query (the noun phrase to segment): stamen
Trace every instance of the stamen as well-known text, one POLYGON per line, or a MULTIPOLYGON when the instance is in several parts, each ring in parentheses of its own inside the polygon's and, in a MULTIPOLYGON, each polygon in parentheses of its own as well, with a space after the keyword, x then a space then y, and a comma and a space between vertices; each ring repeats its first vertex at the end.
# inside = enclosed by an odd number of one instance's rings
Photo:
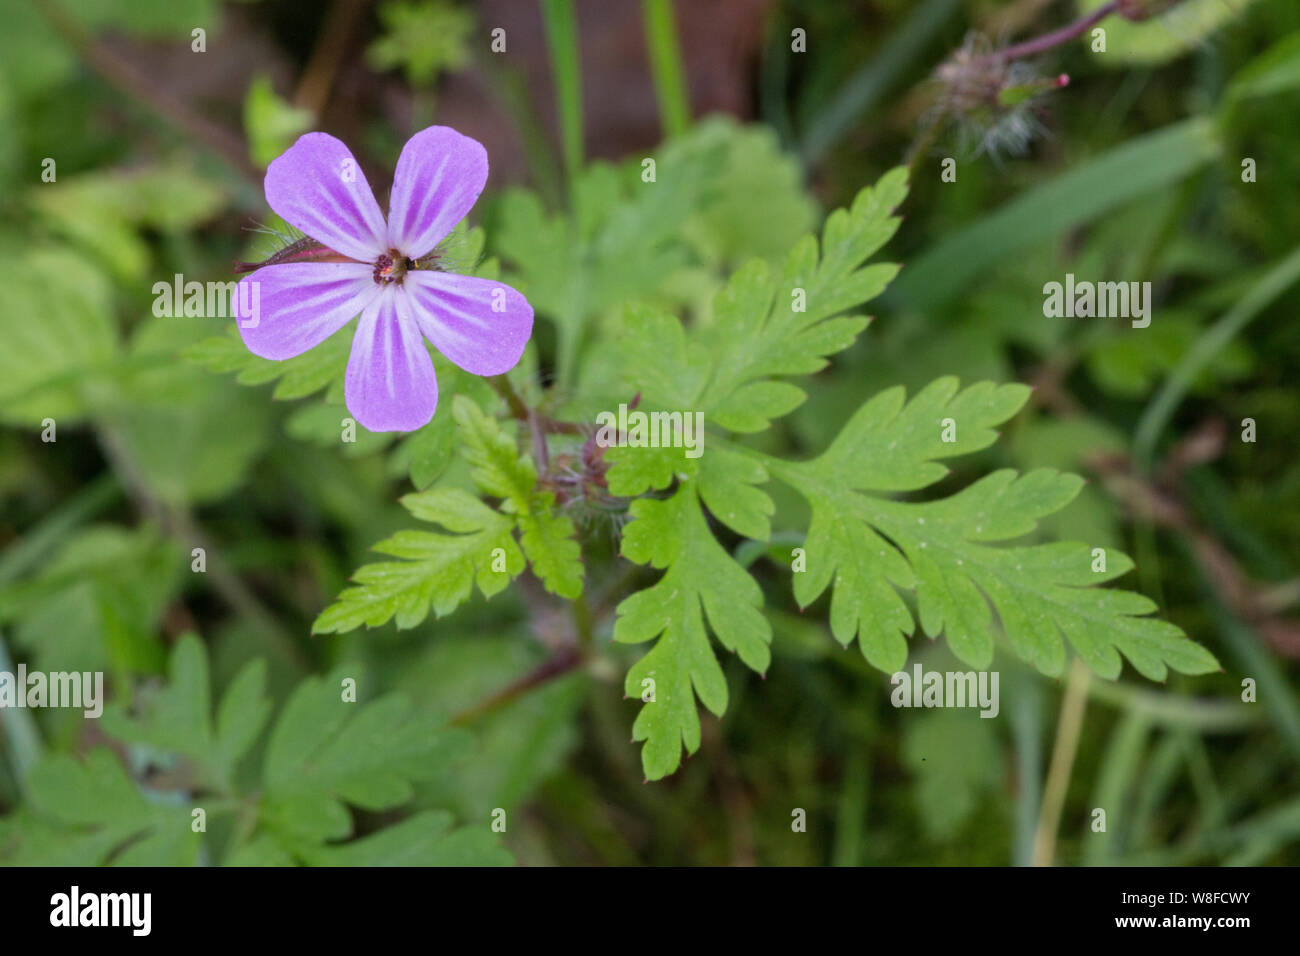
POLYGON ((413 267, 413 263, 395 249, 390 249, 387 253, 383 253, 375 260, 373 276, 377 284, 392 282, 401 283, 403 277, 408 270, 413 267))

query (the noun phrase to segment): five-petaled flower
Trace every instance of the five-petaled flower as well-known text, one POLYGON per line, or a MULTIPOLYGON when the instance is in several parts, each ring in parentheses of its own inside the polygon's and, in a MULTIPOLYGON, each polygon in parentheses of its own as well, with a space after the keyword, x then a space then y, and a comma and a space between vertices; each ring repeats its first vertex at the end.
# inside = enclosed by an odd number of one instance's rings
POLYGON ((455 365, 475 375, 500 375, 516 365, 531 334, 534 310, 519 292, 502 283, 419 266, 474 205, 486 182, 489 160, 482 144, 449 128, 434 126, 415 134, 404 146, 396 167, 387 222, 358 164, 342 141, 323 133, 308 133, 269 165, 264 184, 268 204, 284 220, 332 252, 327 261, 288 261, 264 266, 241 281, 259 283, 259 298, 237 297, 236 302, 259 301, 259 314, 238 314, 240 332, 249 351, 267 359, 284 360, 316 347, 360 314, 346 373, 345 396, 350 414, 369 431, 411 431, 431 420, 437 404, 437 381, 424 338, 455 365))

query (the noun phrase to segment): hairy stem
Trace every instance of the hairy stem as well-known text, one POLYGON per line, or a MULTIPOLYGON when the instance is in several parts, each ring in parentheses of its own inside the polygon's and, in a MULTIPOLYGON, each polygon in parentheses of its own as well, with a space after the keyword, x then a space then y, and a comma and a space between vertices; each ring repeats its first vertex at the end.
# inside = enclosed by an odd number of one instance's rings
POLYGON ((505 374, 487 378, 488 383, 506 403, 511 417, 521 422, 528 423, 535 420, 539 428, 546 434, 584 434, 584 428, 579 423, 560 421, 551 418, 527 405, 505 374))

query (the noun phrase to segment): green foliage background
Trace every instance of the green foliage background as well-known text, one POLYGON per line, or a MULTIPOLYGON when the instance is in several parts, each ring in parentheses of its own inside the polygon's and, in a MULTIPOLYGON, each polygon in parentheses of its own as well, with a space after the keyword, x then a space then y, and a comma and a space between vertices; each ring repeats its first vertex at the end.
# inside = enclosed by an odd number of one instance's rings
POLYGON ((1300 166, 1300 10, 1285 0, 1254 0, 1233 13, 1193 0, 1143 25, 1109 21, 1105 54, 1081 39, 1043 57, 1071 85, 1030 101, 1039 132, 1022 155, 973 115, 948 123, 930 74, 972 29, 1034 36, 1098 5, 946 0, 771 4, 758 19, 757 58, 737 81, 755 105, 740 115, 692 116, 693 21, 681 5, 628 0, 663 132, 657 145, 602 140, 599 105, 634 101, 634 87, 593 80, 582 55, 611 28, 585 4, 546 0, 501 56, 488 51, 496 8, 438 0, 382 0, 365 11, 326 101, 249 66, 267 48, 309 77, 333 15, 312 3, 0 2, 0 590, 0 669, 104 670, 111 703, 99 721, 68 710, 0 711, 0 864, 1226 864, 1295 862, 1300 835, 1300 622, 1300 405, 1295 388, 1300 166), (638 394, 646 408, 703 410, 710 425, 704 456, 623 448, 591 482, 578 434, 554 432, 546 460, 496 389, 435 356, 442 400, 433 422, 413 435, 339 436, 349 332, 283 364, 252 357, 226 319, 153 316, 154 282, 230 279, 230 262, 273 252, 260 171, 303 130, 339 128, 380 185, 408 134, 453 112, 469 75, 503 107, 517 155, 493 152, 490 187, 451 246, 464 268, 517 285, 537 310, 537 332, 509 387, 544 421, 584 423, 638 394), (927 670, 998 669, 1001 714, 892 708, 888 672, 920 662, 927 670), (1153 324, 1042 316, 1043 283, 1078 278, 1152 281, 1153 324), (222 58, 240 78, 237 102, 213 105, 183 89, 185 56, 222 58), (522 79, 528 54, 544 62, 553 90, 533 91, 522 79), (952 413, 961 440, 942 446, 931 426, 952 413), (1087 573, 1094 546, 1111 556, 1105 575, 1087 573), (809 292, 808 313, 787 312, 792 288, 809 292), (790 574, 794 547, 807 548, 808 571, 790 574), (646 675, 658 680, 658 702, 639 701, 646 675), (940 180, 943 157, 958 158, 956 182, 940 180), (207 833, 191 831, 192 808, 208 812, 207 833))

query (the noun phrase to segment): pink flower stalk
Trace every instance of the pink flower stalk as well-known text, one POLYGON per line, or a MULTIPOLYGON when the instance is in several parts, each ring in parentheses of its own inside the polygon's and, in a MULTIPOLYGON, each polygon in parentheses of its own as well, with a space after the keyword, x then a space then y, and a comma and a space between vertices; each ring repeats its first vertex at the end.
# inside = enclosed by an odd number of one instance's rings
POLYGON ((270 164, 264 181, 267 203, 283 219, 326 248, 314 261, 281 262, 263 266, 240 282, 257 284, 259 296, 237 295, 236 302, 259 302, 260 309, 238 309, 238 325, 245 345, 255 354, 271 360, 286 360, 317 346, 359 314, 346 375, 345 398, 351 415, 370 432, 415 430, 430 422, 437 405, 437 381, 425 339, 457 366, 475 375, 500 375, 516 365, 531 334, 534 312, 523 295, 503 283, 421 267, 420 261, 430 254, 472 207, 486 184, 489 160, 482 144, 447 127, 432 126, 414 135, 403 147, 395 172, 388 218, 384 217, 358 164, 343 142, 325 133, 308 133, 270 164))

